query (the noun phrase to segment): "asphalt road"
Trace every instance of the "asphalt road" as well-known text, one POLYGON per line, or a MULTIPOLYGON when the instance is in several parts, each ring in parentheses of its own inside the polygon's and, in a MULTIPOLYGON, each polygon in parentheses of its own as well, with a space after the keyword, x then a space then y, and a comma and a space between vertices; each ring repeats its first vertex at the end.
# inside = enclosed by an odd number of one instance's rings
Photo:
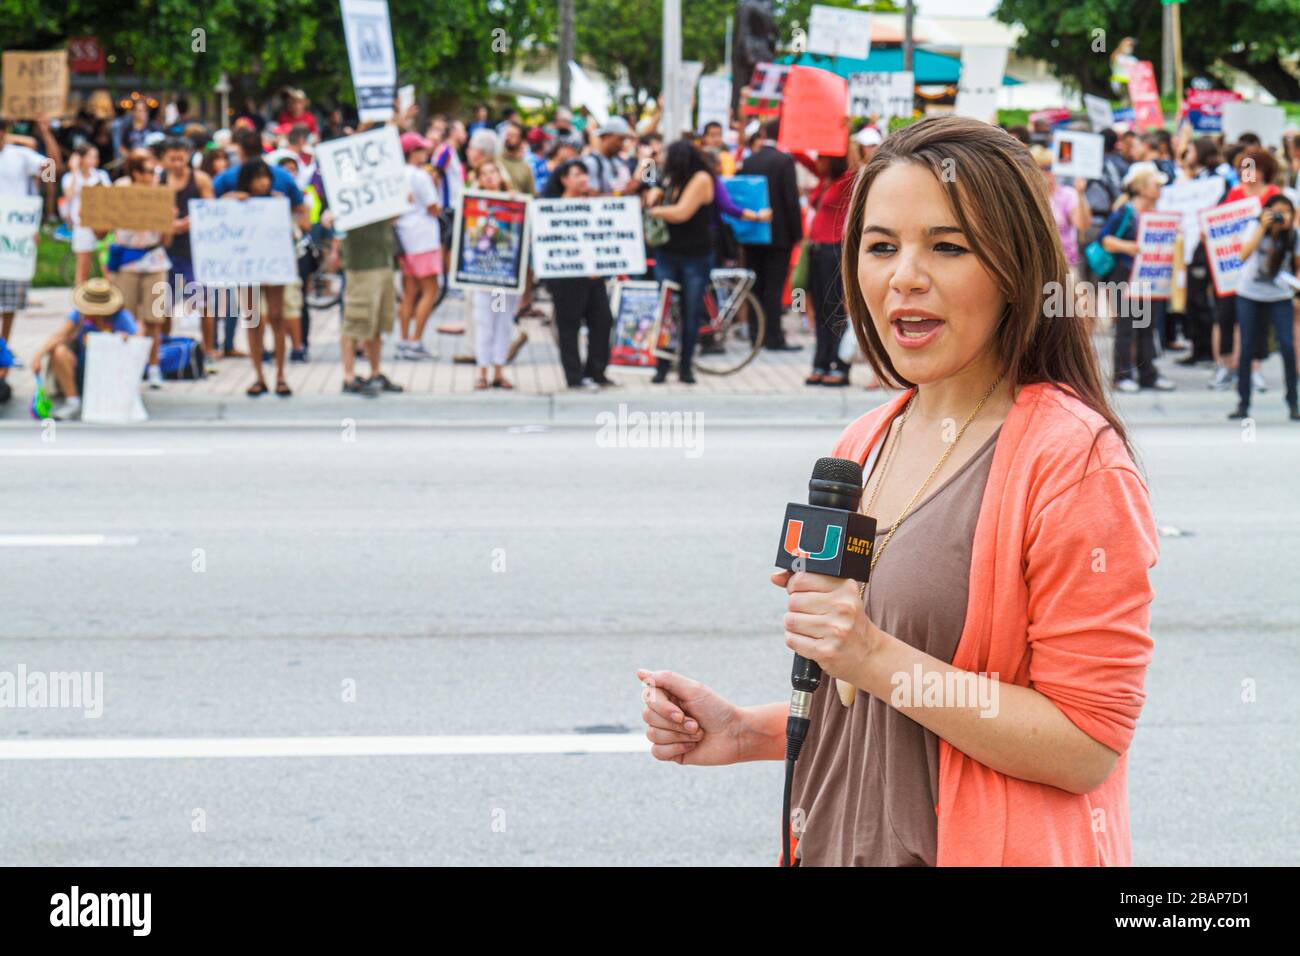
MULTIPOLYGON (((782 781, 777 763, 701 770, 657 763, 640 750, 638 666, 676 668, 744 704, 787 698, 789 657, 778 633, 784 595, 767 582, 783 503, 802 499, 811 462, 829 450, 838 428, 706 428, 698 458, 678 449, 600 447, 594 428, 506 429, 359 428, 350 442, 339 428, 62 429, 50 444, 35 431, 0 431, 0 669, 102 673, 102 716, 71 708, 0 708, 0 862, 7 864, 772 864, 782 781), (129 757, 155 739, 277 738, 278 756, 193 757, 200 744, 177 744, 178 756, 129 757), (341 738, 411 738, 457 753, 286 757, 341 738), (565 735, 556 752, 498 753, 469 735, 515 735, 522 751, 548 735, 565 735), (76 759, 16 759, 4 744, 47 749, 68 738, 91 748, 76 759)), ((1137 864, 1300 864, 1300 697, 1300 507, 1297 502, 1300 428, 1267 421, 1247 443, 1235 425, 1147 427, 1136 432, 1159 523, 1184 533, 1161 538, 1147 704, 1130 754, 1133 850, 1137 864)))

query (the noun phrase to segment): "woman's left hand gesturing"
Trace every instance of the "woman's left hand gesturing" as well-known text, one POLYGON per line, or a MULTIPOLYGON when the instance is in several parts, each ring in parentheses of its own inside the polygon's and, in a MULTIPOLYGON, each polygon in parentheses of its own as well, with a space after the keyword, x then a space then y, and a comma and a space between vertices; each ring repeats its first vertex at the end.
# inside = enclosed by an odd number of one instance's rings
POLYGON ((860 687, 865 684, 871 656, 881 647, 886 635, 868 619, 861 596, 859 582, 806 572, 780 570, 771 575, 772 583, 787 590, 787 612, 784 618, 785 642, 790 649, 818 664, 826 674, 860 687))

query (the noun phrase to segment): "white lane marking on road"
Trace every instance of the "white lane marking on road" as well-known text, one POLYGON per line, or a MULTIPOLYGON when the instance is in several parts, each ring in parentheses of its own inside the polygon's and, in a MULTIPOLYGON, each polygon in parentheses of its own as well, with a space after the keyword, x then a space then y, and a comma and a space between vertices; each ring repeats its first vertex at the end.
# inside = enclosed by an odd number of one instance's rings
POLYGON ((162 448, 64 448, 20 449, 0 449, 0 457, 155 457, 167 454, 162 448))
POLYGON ((84 547, 107 546, 135 546, 138 542, 138 537, 125 535, 83 534, 0 534, 0 547, 84 547))
POLYGON ((187 738, 96 738, 0 739, 0 760, 194 759, 198 758, 315 757, 628 753, 649 751, 650 743, 642 733, 614 734, 399 736, 265 737, 187 738))

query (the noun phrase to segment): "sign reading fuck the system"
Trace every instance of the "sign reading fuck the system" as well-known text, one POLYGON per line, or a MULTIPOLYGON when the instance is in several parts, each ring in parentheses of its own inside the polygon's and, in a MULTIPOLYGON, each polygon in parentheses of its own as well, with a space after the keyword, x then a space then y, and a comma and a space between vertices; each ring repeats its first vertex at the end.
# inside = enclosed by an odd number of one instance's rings
POLYGON ((402 215, 410 209, 410 192, 403 154, 396 127, 384 126, 369 131, 320 143, 316 153, 329 205, 335 216, 335 227, 344 231, 402 215))

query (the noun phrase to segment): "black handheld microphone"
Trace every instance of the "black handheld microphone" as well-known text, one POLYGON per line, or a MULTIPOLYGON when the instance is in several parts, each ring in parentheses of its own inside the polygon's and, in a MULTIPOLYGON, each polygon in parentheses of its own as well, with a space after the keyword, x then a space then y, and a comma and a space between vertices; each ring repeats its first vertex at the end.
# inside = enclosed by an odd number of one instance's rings
MULTIPOLYGON (((787 504, 776 561, 777 567, 794 571, 805 571, 867 582, 870 569, 870 556, 876 529, 876 519, 858 513, 863 490, 862 465, 850 459, 826 457, 817 460, 809 484, 809 504, 787 504)), ((796 653, 791 676, 792 692, 786 731, 786 777, 782 832, 784 866, 790 866, 789 838, 790 794, 794 766, 808 732, 813 695, 820 685, 823 670, 814 662, 796 653)))

